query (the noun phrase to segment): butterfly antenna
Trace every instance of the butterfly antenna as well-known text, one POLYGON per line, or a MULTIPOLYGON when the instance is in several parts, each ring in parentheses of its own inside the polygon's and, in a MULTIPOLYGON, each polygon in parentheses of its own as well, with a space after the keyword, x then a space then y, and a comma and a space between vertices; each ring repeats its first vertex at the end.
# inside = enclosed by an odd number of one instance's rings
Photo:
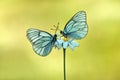
POLYGON ((61 29, 57 29, 60 31, 61 31, 61 29))
POLYGON ((55 33, 55 35, 59 27, 59 21, 57 25, 58 26, 54 26, 56 27, 55 33))
POLYGON ((53 26, 56 28, 56 26, 54 24, 53 26))
POLYGON ((50 30, 56 30, 52 28, 51 28, 50 30))

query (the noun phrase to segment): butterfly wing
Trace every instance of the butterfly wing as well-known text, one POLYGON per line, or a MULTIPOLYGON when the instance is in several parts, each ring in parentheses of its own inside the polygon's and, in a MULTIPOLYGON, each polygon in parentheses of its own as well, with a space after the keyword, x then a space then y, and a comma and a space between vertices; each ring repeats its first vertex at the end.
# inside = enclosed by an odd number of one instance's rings
POLYGON ((47 32, 36 29, 28 29, 27 32, 27 37, 31 43, 34 51, 36 51, 34 52, 41 56, 45 56, 49 54, 51 51, 54 45, 52 44, 53 36, 47 32))
POLYGON ((68 22, 65 26, 64 30, 63 31, 65 35, 66 33, 67 37, 70 37, 76 39, 81 39, 85 37, 88 31, 88 27, 86 21, 86 15, 85 11, 80 11, 74 15, 68 22))

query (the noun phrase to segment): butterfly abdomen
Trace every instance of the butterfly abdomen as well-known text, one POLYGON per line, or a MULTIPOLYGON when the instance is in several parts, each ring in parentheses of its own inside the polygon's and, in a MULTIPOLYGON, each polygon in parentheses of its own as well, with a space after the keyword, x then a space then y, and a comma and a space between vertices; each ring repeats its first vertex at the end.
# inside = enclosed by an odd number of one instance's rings
POLYGON ((57 35, 56 34, 53 36, 53 41, 52 39, 51 43, 53 46, 57 40, 57 35))

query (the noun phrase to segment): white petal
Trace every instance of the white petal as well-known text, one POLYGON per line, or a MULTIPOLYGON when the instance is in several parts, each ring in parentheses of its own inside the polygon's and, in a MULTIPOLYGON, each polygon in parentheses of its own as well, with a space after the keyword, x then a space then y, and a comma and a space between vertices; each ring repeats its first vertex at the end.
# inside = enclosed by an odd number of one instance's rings
POLYGON ((74 46, 73 45, 69 43, 70 48, 73 50, 74 50, 74 46))
POLYGON ((71 42, 75 39, 71 38, 67 41, 70 42, 71 42))
POLYGON ((67 42, 63 42, 63 48, 67 48, 69 43, 66 41, 67 42))
POLYGON ((70 42, 72 43, 69 43, 70 48, 73 50, 74 50, 74 47, 78 47, 79 45, 80 44, 74 41, 70 42))
POLYGON ((76 47, 80 46, 78 42, 72 41, 71 43, 76 47))
POLYGON ((55 43, 55 44, 59 50, 61 48, 64 41, 60 39, 58 39, 55 43))

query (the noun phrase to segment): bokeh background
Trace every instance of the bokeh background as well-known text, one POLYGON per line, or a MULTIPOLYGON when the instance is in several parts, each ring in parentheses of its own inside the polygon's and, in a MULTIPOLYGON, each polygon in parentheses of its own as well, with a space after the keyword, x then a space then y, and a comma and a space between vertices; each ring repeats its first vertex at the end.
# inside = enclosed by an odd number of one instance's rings
POLYGON ((54 34, 54 32, 49 29, 54 27, 52 26, 55 25, 59 22, 60 24, 58 28, 63 29, 68 20, 77 12, 81 10, 82 10, 86 11, 87 15, 87 22, 89 27, 89 31, 87 36, 83 39, 77 41, 80 43, 80 47, 75 48, 74 52, 68 48, 67 51, 67 80, 120 80, 120 0, 0 0, 0 80, 63 80, 63 59, 62 48, 61 50, 53 49, 51 53, 48 56, 44 57, 39 56, 35 54, 29 41, 27 40, 26 35, 26 30, 29 28, 35 28, 47 31, 52 34, 54 34))

